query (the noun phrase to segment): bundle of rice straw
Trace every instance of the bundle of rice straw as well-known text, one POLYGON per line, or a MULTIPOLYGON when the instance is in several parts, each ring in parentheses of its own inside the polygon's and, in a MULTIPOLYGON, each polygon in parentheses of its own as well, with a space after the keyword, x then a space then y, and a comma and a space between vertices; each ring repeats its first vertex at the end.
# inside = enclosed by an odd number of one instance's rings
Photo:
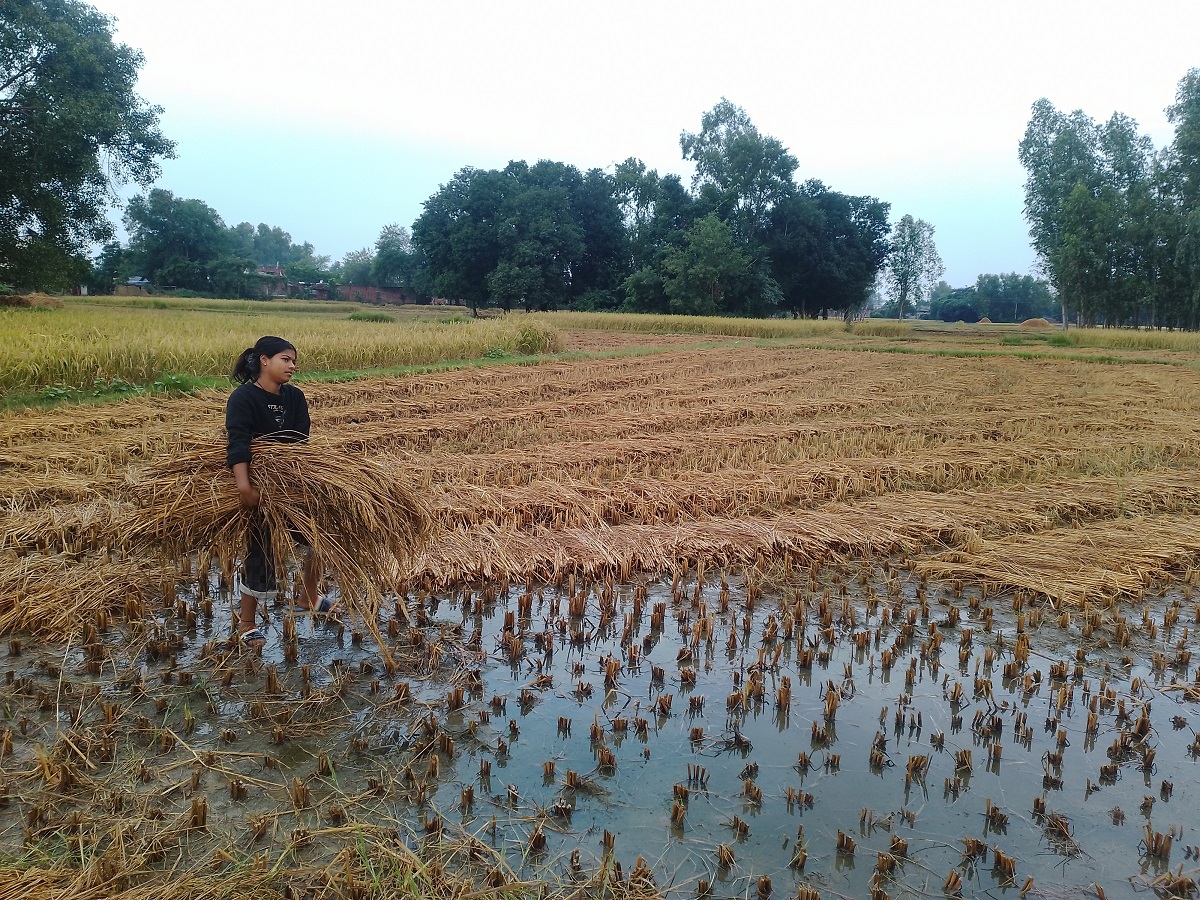
POLYGON ((175 559, 193 552, 217 557, 228 575, 246 552, 248 534, 256 516, 262 516, 270 532, 280 586, 294 551, 292 532, 309 544, 324 569, 339 581, 344 605, 372 622, 384 592, 396 590, 404 562, 429 538, 432 520, 424 502, 405 485, 404 472, 373 459, 349 456, 318 441, 287 443, 258 440, 252 446, 251 480, 262 496, 258 511, 242 509, 232 472, 226 468, 226 443, 209 442, 185 448, 147 467, 132 487, 138 505, 122 530, 123 544, 156 548, 175 559), (366 609, 357 607, 361 597, 369 603, 366 609))

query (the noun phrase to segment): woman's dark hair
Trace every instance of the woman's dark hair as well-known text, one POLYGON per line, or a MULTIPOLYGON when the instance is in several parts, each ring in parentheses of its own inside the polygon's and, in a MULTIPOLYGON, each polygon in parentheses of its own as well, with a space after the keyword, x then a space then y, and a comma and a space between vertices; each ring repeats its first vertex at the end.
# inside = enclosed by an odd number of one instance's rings
POLYGON ((275 336, 264 336, 259 338, 255 345, 242 352, 237 359, 230 377, 234 382, 245 384, 256 380, 260 372, 260 356, 272 357, 286 350, 297 352, 293 344, 282 338, 275 336))

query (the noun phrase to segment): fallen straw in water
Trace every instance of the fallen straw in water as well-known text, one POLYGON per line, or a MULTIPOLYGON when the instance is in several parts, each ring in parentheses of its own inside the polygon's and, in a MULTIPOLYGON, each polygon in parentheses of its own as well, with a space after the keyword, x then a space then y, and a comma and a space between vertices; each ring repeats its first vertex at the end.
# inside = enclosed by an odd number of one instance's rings
POLYGON ((241 508, 232 473, 227 469, 224 442, 209 442, 182 449, 146 468, 133 488, 136 507, 121 531, 122 544, 153 547, 172 557, 205 551, 220 559, 223 571, 230 574, 246 550, 248 534, 256 516, 261 515, 271 535, 278 572, 293 555, 292 534, 309 544, 324 568, 338 580, 346 607, 369 618, 373 617, 385 592, 398 590, 403 563, 430 537, 431 519, 423 501, 407 487, 405 475, 373 459, 348 456, 319 442, 293 443, 255 441, 250 477, 262 496, 257 512, 241 508), (365 599, 368 608, 356 608, 365 599))

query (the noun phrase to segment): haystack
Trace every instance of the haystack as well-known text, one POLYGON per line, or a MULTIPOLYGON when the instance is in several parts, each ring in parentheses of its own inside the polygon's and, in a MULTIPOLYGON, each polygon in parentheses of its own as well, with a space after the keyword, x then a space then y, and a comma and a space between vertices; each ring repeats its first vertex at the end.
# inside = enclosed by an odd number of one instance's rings
POLYGON ((0 306, 22 308, 63 308, 63 303, 55 297, 41 293, 35 293, 26 295, 12 294, 0 295, 0 306))
POLYGON ((977 324, 993 324, 992 320, 989 317, 985 316, 979 319, 977 324))
POLYGON ((1046 319, 1042 317, 1036 317, 1024 320, 1021 324, 1021 327, 1028 328, 1048 328, 1052 327, 1050 322, 1046 319))
POLYGON ((181 449, 144 470, 132 486, 136 507, 120 533, 124 544, 154 548, 177 559, 193 552, 215 556, 228 576, 246 551, 248 532, 260 515, 271 532, 277 572, 283 573, 294 558, 293 533, 311 546, 327 572, 339 582, 344 606, 371 621, 385 592, 397 590, 405 561, 425 543, 431 531, 431 517, 423 501, 408 487, 404 473, 373 459, 354 457, 316 441, 290 444, 256 440, 250 478, 262 495, 258 511, 242 509, 232 474, 226 467, 226 443, 212 442, 181 449))

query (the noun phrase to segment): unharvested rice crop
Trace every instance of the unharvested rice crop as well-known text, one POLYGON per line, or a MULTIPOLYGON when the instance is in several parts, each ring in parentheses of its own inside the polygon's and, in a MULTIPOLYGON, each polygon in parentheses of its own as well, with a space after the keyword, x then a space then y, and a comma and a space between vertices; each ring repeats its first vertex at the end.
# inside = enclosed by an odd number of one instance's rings
POLYGON ((299 361, 302 371, 333 371, 410 366, 484 357, 488 352, 512 355, 545 353, 562 349, 560 335, 542 321, 522 316, 483 319, 449 327, 423 322, 374 323, 349 321, 350 309, 336 318, 326 311, 307 316, 274 312, 269 303, 261 303, 261 313, 220 313, 190 309, 72 307, 50 310, 0 309, 0 391, 58 386, 89 389, 97 379, 119 378, 135 384, 149 384, 162 375, 227 376, 235 358, 262 334, 283 334, 300 349, 299 361))
POLYGON ((644 333, 709 335, 748 338, 802 338, 828 336, 845 330, 841 319, 826 320, 814 319, 754 319, 712 316, 660 315, 568 312, 539 313, 546 321, 559 329, 596 329, 607 332, 627 331, 644 333))

